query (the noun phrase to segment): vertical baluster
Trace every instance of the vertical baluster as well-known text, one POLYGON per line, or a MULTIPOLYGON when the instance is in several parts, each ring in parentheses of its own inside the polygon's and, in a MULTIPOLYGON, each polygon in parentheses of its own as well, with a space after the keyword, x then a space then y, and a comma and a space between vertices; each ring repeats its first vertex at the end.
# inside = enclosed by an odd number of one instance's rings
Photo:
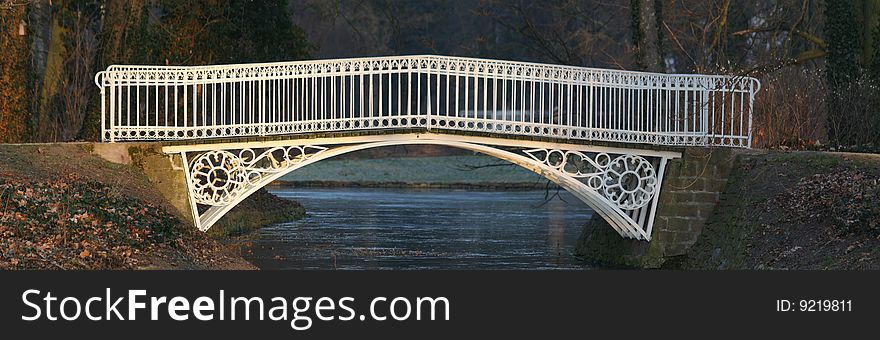
MULTIPOLYGON (((636 80, 629 80, 629 83, 624 83, 621 88, 623 92, 623 107, 621 111, 623 122, 623 129, 626 132, 631 132, 635 130, 635 121, 634 119, 636 115, 634 111, 636 105, 634 95, 636 80)), ((630 139, 631 133, 626 133, 621 135, 623 141, 629 141, 630 139)), ((635 78, 628 75, 627 78, 635 78)))
MULTIPOLYGON (((277 70, 274 70, 269 77, 272 77, 268 80, 269 84, 268 106, 267 113, 265 120, 262 125, 266 129, 271 129, 276 121, 276 117, 278 112, 279 100, 278 80, 277 75, 278 75, 277 70)), ((271 133, 271 130, 267 131, 271 133)))
MULTIPOLYGON (((484 121, 488 119, 488 103, 488 68, 488 67, 484 69, 483 77, 483 113, 481 119, 484 121)), ((475 123, 475 129, 477 126, 475 123)))
POLYGON ((566 84, 567 88, 567 118, 564 122, 560 122, 560 125, 567 127, 568 133, 565 137, 567 138, 572 137, 572 126, 573 128, 572 120, 573 112, 572 114, 573 104, 573 96, 572 98, 573 90, 573 74, 569 73, 569 78, 566 84))
POLYGON ((182 86, 183 90, 183 110, 182 123, 183 131, 188 125, 187 121, 189 113, 189 103, 188 105, 189 99, 188 92, 188 75, 184 75, 182 86))
MULTIPOLYGON (((416 101, 415 106, 416 112, 415 114, 421 117, 426 115, 422 111, 421 101, 422 95, 422 64, 421 60, 416 59, 415 64, 416 70, 415 74, 416 78, 416 84, 415 82, 416 88, 416 101)), ((431 117, 426 117, 424 118, 430 121, 431 117)))
POLYGON ((672 81, 670 76, 666 76, 664 86, 660 93, 662 99, 655 122, 655 128, 656 132, 661 133, 665 138, 665 129, 664 124, 668 119, 671 103, 671 85, 672 81))
POLYGON ((226 91, 227 77, 224 70, 224 72, 220 73, 221 80, 220 85, 220 125, 226 125, 227 123, 226 111, 227 103, 227 95, 226 91))
POLYGON ((439 64, 436 65, 437 69, 434 69, 436 78, 436 94, 435 92, 436 107, 434 113, 435 116, 440 116, 441 88, 441 77, 439 68, 439 64))
MULTIPOLYGON (((446 92, 445 97, 445 101, 446 113, 445 115, 447 119, 450 117, 450 109, 452 106, 450 103, 450 84, 451 82, 450 75, 448 72, 446 76, 445 79, 445 90, 446 92)), ((451 64, 447 63, 446 69, 449 73, 450 71, 450 65, 451 64)), ((457 90, 456 88, 456 92, 457 94, 457 90)))
POLYGON ((126 125, 129 126, 133 126, 131 118, 131 87, 132 87, 131 83, 132 83, 130 78, 129 78, 126 85, 127 85, 126 112, 126 125))
MULTIPOLYGON (((512 119, 508 118, 508 109, 507 100, 508 94, 507 92, 509 79, 505 76, 502 79, 502 120, 506 121, 508 120, 513 120, 516 118, 512 119)), ((504 73, 507 74, 507 72, 504 73)))
MULTIPOLYGON (((479 104, 479 100, 480 94, 479 89, 479 65, 474 65, 473 80, 474 85, 473 90, 473 113, 471 118, 478 118, 479 104)), ((469 123, 465 122, 465 127, 467 127, 469 123)))
POLYGON ((543 79, 540 84, 540 90, 539 94, 540 102, 540 106, 539 110, 538 117, 532 117, 532 123, 536 123, 542 120, 545 113, 544 109, 545 105, 546 97, 545 92, 545 88, 547 84, 546 77, 546 68, 542 72, 542 77, 543 79))
POLYGON ((115 141, 115 116, 117 111, 115 106, 116 92, 115 74, 112 72, 107 72, 101 77, 102 107, 102 140, 108 140, 111 142, 115 141), (109 112, 108 119, 109 117, 109 125, 104 125, 104 116, 103 112, 105 104, 103 100, 103 95, 105 86, 109 89, 109 101, 107 104, 107 109, 109 112), (107 79, 109 77, 109 82, 107 79))
MULTIPOLYGON (((117 127, 122 126, 129 125, 127 120, 123 124, 123 111, 127 118, 128 110, 123 110, 123 101, 122 97, 124 96, 123 91, 123 85, 121 81, 117 80, 117 84, 116 89, 118 92, 117 100, 116 100, 118 108, 117 111, 117 127)), ((123 76, 117 74, 118 78, 123 76)))
POLYGON ((400 65, 398 65, 397 74, 398 78, 397 85, 397 115, 402 116, 403 114, 402 105, 402 91, 401 93, 402 87, 402 76, 401 69, 400 65))
POLYGON ((735 111, 735 92, 733 92, 733 84, 731 80, 728 80, 727 91, 730 92, 731 102, 731 106, 729 116, 730 114, 730 134, 729 132, 730 140, 729 138, 730 143, 728 145, 733 145, 733 139, 735 135, 734 127, 735 111))
POLYGON ((720 93, 722 94, 721 113, 719 117, 721 121, 720 136, 719 144, 723 144, 724 135, 725 131, 726 109, 727 95, 726 84, 722 84, 722 89, 720 93))
POLYGON ((752 126, 754 113, 753 109, 753 105, 755 93, 758 89, 755 88, 756 83, 752 81, 749 81, 749 86, 748 90, 749 96, 749 109, 748 116, 749 114, 748 123, 749 130, 748 133, 748 142, 747 146, 751 148, 752 142, 752 126))
POLYGON ((520 68, 520 74, 518 75, 514 74, 511 86, 512 86, 514 92, 516 92, 516 88, 517 80, 519 83, 519 106, 514 105, 514 107, 516 114, 511 115, 510 121, 515 122, 517 121, 517 115, 521 118, 518 120, 522 121, 523 112, 527 111, 526 110, 526 77, 525 72, 527 71, 523 68, 520 68))
MULTIPOLYGON (((641 113, 638 117, 638 124, 637 129, 641 134, 641 136, 649 136, 644 133, 649 131, 649 126, 655 100, 654 96, 655 78, 651 77, 652 78, 645 79, 645 83, 637 90, 641 113)), ((641 140, 648 140, 646 138, 641 140)))
POLYGON ((609 88, 606 83, 603 82, 602 86, 599 87, 600 97, 600 105, 601 111, 598 117, 600 122, 599 123, 599 128, 603 130, 610 128, 610 109, 608 96, 609 88))
POLYGON ((207 126, 207 97, 208 85, 209 83, 207 79, 204 78, 207 76, 203 76, 202 81, 201 89, 202 95, 202 122, 201 126, 207 126))
POLYGON ((459 116, 460 108, 459 103, 461 89, 460 84, 460 67, 461 68, 460 64, 456 64, 456 71, 459 71, 459 72, 456 72, 455 95, 455 117, 458 118, 459 116))
POLYGON ((626 101, 625 89, 622 85, 619 77, 615 87, 616 93, 616 99, 615 101, 617 105, 616 110, 616 120, 617 122, 616 129, 621 130, 625 129, 625 112, 624 114, 625 106, 625 99, 626 101))
MULTIPOLYGON (((538 85, 537 80, 531 80, 531 96, 530 100, 531 104, 531 108, 529 111, 529 122, 534 118, 536 110, 535 105, 540 103, 534 103, 539 99, 536 95, 538 91, 536 88, 538 85)), ((521 120, 524 124, 526 121, 525 112, 520 114, 523 115, 521 120)), ((540 71, 536 70, 533 70, 534 74, 536 74, 540 71)))
POLYGON ((349 77, 349 91, 350 95, 349 100, 349 117, 348 117, 351 122, 351 127, 354 128, 354 124, 355 100, 355 84, 354 82, 355 76, 353 72, 349 77))
MULTIPOLYGON (((748 134, 744 131, 745 127, 743 126, 744 122, 744 93, 740 92, 739 91, 740 105, 739 115, 740 117, 740 124, 739 137, 744 137, 748 134)), ((742 145, 742 138, 740 138, 739 143, 741 147, 742 145)))
MULTIPOLYGON (((687 84, 683 84, 682 92, 684 93, 684 100, 682 103, 682 112, 684 113, 685 119, 687 119, 688 107, 689 104, 688 99, 688 94, 689 88, 687 84)), ((675 112, 675 133, 679 133, 683 131, 680 127, 680 122, 684 120, 679 119, 679 112, 675 112)))
POLYGON ((378 118, 383 116, 383 94, 384 96, 382 83, 383 83, 381 70, 381 68, 379 73, 377 73, 378 81, 377 79, 378 85, 378 93, 377 91, 378 99, 378 109, 377 114, 378 118))
POLYGON ((428 64, 428 69, 425 70, 425 92, 428 97, 425 103, 425 108, 427 111, 426 117, 431 117, 431 73, 430 64, 428 64))
POLYGON ((217 88, 216 74, 214 80, 211 84, 211 117, 210 126, 217 126, 217 116, 216 105, 217 95, 216 86, 217 88))
POLYGON ((595 85, 594 73, 591 71, 585 75, 587 81, 585 85, 586 89, 584 90, 588 91, 587 102, 586 108, 584 114, 586 114, 586 124, 588 139, 592 139, 592 135, 594 127, 594 115, 599 111, 594 107, 595 85))
POLYGON ((716 122, 718 95, 718 84, 716 79, 712 84, 711 101, 711 106, 710 110, 711 114, 710 122, 709 135, 709 143, 712 144, 715 142, 716 128, 716 122))
MULTIPOLYGON (((492 85, 493 92, 492 96, 493 102, 493 111, 492 120, 497 122, 497 116, 498 88, 498 82, 500 65, 496 65, 493 76, 492 75, 493 81, 493 87, 492 85)), ((493 125, 494 128, 494 122, 493 125)))
MULTIPOLYGON (((464 100, 464 118, 466 118, 470 117, 469 110, 468 111, 469 97, 469 85, 470 81, 469 76, 469 69, 470 65, 466 65, 465 68, 465 77, 464 100)), ((456 122, 457 126, 458 122, 456 122)))
MULTIPOLYGON (((150 126, 149 119, 151 114, 150 109, 150 87, 149 83, 145 83, 144 85, 145 89, 145 123, 144 125, 149 127, 150 126)), ((147 81, 145 78, 145 82, 147 81)))

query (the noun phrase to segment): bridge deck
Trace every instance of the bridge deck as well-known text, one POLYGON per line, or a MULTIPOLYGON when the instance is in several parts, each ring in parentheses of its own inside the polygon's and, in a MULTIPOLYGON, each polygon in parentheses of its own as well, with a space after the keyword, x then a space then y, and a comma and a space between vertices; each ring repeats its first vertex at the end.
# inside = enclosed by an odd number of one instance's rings
POLYGON ((658 155, 663 154, 671 158, 678 158, 684 150, 682 146, 655 145, 598 141, 544 137, 534 137, 478 132, 434 129, 430 130, 424 128, 420 129, 393 129, 362 131, 316 133, 247 137, 236 137, 182 140, 169 140, 160 142, 168 149, 177 152, 183 150, 210 149, 220 145, 249 144, 260 144, 264 145, 283 144, 293 141, 320 140, 321 144, 331 143, 335 141, 358 140, 367 140, 371 137, 383 136, 387 137, 409 135, 463 137, 454 139, 484 142, 495 145, 513 145, 521 147, 526 147, 530 145, 544 145, 551 144, 573 146, 590 146, 594 149, 608 149, 638 151, 643 154, 658 155))

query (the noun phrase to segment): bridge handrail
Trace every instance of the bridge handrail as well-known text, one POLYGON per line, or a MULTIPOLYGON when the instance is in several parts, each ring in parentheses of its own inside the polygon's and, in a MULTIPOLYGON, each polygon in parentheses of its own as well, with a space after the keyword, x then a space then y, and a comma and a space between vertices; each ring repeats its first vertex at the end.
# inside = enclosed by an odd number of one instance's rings
POLYGON ((650 144, 749 147, 751 143, 752 104, 761 84, 757 79, 737 76, 652 73, 509 61, 429 55, 359 58, 228 65, 176 66, 113 65, 95 75, 95 81, 102 93, 102 139, 107 140, 152 140, 258 136, 263 135, 391 128, 436 128, 506 134, 650 144))

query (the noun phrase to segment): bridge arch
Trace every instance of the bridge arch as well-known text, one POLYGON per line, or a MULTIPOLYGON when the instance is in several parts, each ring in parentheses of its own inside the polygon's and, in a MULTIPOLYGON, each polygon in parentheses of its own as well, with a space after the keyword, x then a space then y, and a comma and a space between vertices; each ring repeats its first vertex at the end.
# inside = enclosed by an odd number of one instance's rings
POLYGON ((491 138, 429 134, 402 134, 344 138, 312 139, 281 141, 169 147, 164 148, 167 153, 179 153, 183 161, 194 221, 199 229, 206 231, 230 210, 259 189, 287 174, 314 163, 352 152, 386 146, 407 145, 438 145, 474 151, 512 163, 536 173, 555 183, 585 203, 606 220, 623 237, 645 240, 651 240, 651 228, 664 170, 667 159, 680 156, 671 152, 644 151, 642 156, 630 149, 619 149, 582 145, 519 141, 491 138))

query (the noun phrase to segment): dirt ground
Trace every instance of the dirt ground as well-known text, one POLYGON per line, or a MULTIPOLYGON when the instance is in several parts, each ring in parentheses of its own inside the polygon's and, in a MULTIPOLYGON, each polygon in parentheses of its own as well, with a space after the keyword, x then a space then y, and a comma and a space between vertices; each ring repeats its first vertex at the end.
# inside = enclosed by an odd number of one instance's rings
POLYGON ((111 163, 91 154, 91 144, 68 144, 0 145, 0 269, 255 269, 252 265, 218 242, 198 231, 181 217, 174 208, 153 189, 144 175, 134 167, 111 163))
POLYGON ((847 153, 754 151, 741 156, 731 174, 732 178, 719 204, 696 243, 686 256, 669 262, 668 267, 690 269, 880 269, 880 155, 847 153))

